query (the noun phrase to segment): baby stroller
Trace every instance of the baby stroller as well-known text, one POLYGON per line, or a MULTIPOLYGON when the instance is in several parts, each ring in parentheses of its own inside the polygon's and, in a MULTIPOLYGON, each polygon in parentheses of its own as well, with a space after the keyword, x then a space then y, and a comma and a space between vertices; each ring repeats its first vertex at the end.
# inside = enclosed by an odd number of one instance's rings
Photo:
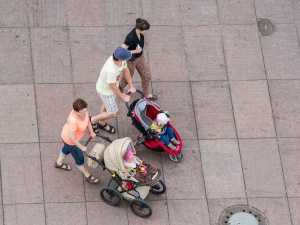
MULTIPOLYGON (((86 156, 99 163, 102 167, 110 172, 111 176, 108 186, 100 190, 100 195, 103 201, 108 204, 116 207, 121 205, 124 199, 130 201, 130 208, 134 214, 145 219, 152 215, 152 207, 144 200, 149 193, 156 194, 162 194, 166 192, 166 186, 164 182, 161 178, 161 171, 148 164, 143 163, 139 158, 135 156, 136 160, 141 163, 143 170, 138 168, 136 170, 136 175, 131 175, 126 172, 126 168, 124 166, 124 155, 130 145, 132 153, 136 154, 131 138, 127 137, 113 141, 106 149, 100 142, 95 144, 91 152, 99 152, 98 159, 84 152, 86 156)), ((99 136, 109 141, 111 140, 104 136, 99 136)), ((90 141, 90 138, 86 144, 90 141)))
MULTIPOLYGON (((169 121, 168 126, 172 128, 174 132, 176 138, 180 143, 176 148, 176 150, 172 150, 167 147, 163 142, 159 140, 150 128, 150 126, 155 119, 158 114, 164 112, 157 104, 150 100, 139 90, 136 91, 141 94, 142 98, 134 101, 129 105, 126 101, 126 107, 128 108, 128 112, 127 116, 132 117, 132 123, 142 134, 137 137, 137 141, 135 142, 135 146, 142 144, 148 148, 155 151, 164 151, 168 153, 170 159, 174 162, 178 162, 182 159, 183 155, 181 151, 182 147, 182 141, 180 136, 177 131, 169 121)), ((170 117, 166 111, 167 116, 170 117)), ((128 93, 129 95, 132 93, 128 93)))

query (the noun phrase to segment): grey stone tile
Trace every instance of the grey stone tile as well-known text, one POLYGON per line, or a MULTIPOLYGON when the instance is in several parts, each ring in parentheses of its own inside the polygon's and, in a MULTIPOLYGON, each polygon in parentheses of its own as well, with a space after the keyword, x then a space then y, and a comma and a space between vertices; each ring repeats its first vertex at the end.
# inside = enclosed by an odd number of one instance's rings
POLYGON ((5 214, 4 220, 4 224, 7 225, 15 225, 19 224, 26 225, 31 225, 35 224, 44 225, 46 224, 45 220, 45 216, 44 205, 42 204, 15 204, 11 205, 5 205, 3 206, 4 210, 4 216, 5 214))
POLYGON ((300 207, 300 199, 298 198, 290 198, 288 199, 289 203, 290 211, 292 220, 292 224, 300 224, 300 213, 299 215, 300 207))
POLYGON ((244 174, 247 193, 247 197, 282 197, 286 196, 281 164, 277 143, 276 139, 240 139, 239 143, 244 174))
POLYGON ((266 79, 263 59, 261 49, 257 26, 256 25, 238 25, 224 26, 222 30, 222 35, 224 46, 225 55, 227 66, 227 70, 228 76, 230 80, 247 80, 266 79))
POLYGON ((300 143, 300 139, 298 138, 281 138, 278 140, 282 163, 284 175, 287 194, 290 197, 300 197, 300 189, 299 185, 300 171, 300 167, 299 162, 300 158, 299 151, 300 143))
POLYGON ((55 224, 74 225, 79 225, 88 224, 88 222, 86 216, 86 208, 85 203, 50 203, 46 204, 45 203, 46 217, 47 224, 55 224))
POLYGON ((168 200, 168 207, 169 211, 170 225, 174 225, 195 224, 210 224, 209 219, 208 211, 207 207, 207 203, 205 199, 201 199, 189 200, 183 199, 185 200, 179 200, 176 199, 172 200, 168 200))
POLYGON ((33 83, 31 55, 30 48, 30 41, 29 32, 27 28, 0 28, 0 40, 1 38, 0 49, 1 53, 0 58, 1 69, 0 70, 1 75, 0 78, 0 83, 2 84, 21 83, 19 84, 33 83))
POLYGON ((41 167, 40 154, 38 144, 2 144, 1 147, 1 167, 2 181, 3 203, 6 204, 29 203, 43 203, 43 185, 42 180, 41 167))
POLYGON ((291 219, 290 219, 288 203, 286 198, 250 198, 249 201, 249 205, 250 205, 258 209, 264 213, 268 219, 269 223, 269 224, 276 225, 280 225, 284 224, 287 225, 291 225, 291 219))
POLYGON ((299 106, 298 102, 300 97, 300 81, 296 80, 290 81, 286 80, 276 81, 273 80, 268 82, 269 86, 270 94, 272 105, 273 115, 276 127, 276 132, 278 137, 300 137, 300 124, 299 106))
POLYGON ((231 82, 230 86, 235 119, 238 136, 240 138, 250 138, 271 137, 276 137, 272 112, 268 90, 267 81, 259 81, 241 81, 231 82))
POLYGON ((242 198, 246 196, 245 191, 242 168, 241 163, 237 140, 199 140, 200 145, 202 162, 207 196, 209 198, 242 198))
POLYGON ((223 82, 195 82, 191 83, 192 92, 195 115, 197 125, 198 135, 199 139, 205 139, 228 138, 236 138, 236 134, 232 107, 231 103, 229 86, 228 82, 223 82))
POLYGON ((121 45, 124 41, 126 36, 130 31, 130 27, 112 27, 108 28, 102 27, 72 27, 69 32, 70 33, 71 47, 72 63, 73 71, 74 83, 80 83, 93 82, 96 84, 102 67, 106 61, 112 54, 116 48, 116 47, 121 45))
POLYGON ((271 36, 261 37, 261 42, 263 50, 264 60, 268 79, 299 79, 299 75, 300 65, 299 63, 300 59, 300 50, 298 40, 296 27, 292 24, 276 24, 276 31, 271 36))
POLYGON ((221 35, 221 30, 219 26, 198 26, 196 27, 183 27, 184 43, 187 60, 188 71, 189 75, 191 81, 210 80, 227 80, 226 67, 224 59, 223 49, 221 35))
POLYGON ((0 101, 2 105, 0 113, 1 117, 6 119, 2 119, 0 123, 1 127, 0 132, 0 143, 20 143, 37 142, 38 138, 37 121, 35 103, 35 97, 33 85, 0 85, 0 101))
POLYGON ((188 0, 180 0, 179 3, 180 7, 181 23, 183 25, 200 25, 215 24, 219 24, 218 14, 218 10, 217 6, 216 1, 210 1, 204 0, 206 1, 188 0))
POLYGON ((149 58, 152 77, 153 82, 154 81, 189 81, 188 70, 187 71, 186 58, 184 51, 180 51, 173 52, 169 51, 162 53, 149 53, 149 58), (175 61, 178 66, 173 66, 175 61))
POLYGON ((217 2, 219 15, 221 24, 252 24, 256 23, 256 17, 254 3, 252 0, 241 1, 237 0, 233 0, 233 1, 229 0, 223 1, 225 0, 218 0, 217 2))
POLYGON ((185 200, 190 199, 197 199, 206 197, 205 193, 205 189, 203 176, 202 165, 200 155, 200 150, 199 146, 198 141, 194 140, 183 140, 183 147, 182 151, 183 157, 181 161, 177 163, 172 162, 169 158, 168 154, 162 154, 163 164, 163 171, 165 182, 167 186, 167 190, 166 194, 169 199, 185 200), (182 191, 186 188, 188 188, 188 191, 182 191), (188 187, 186 186, 188 183, 188 187))
POLYGON ((73 93, 73 85, 69 84, 39 84, 35 86, 36 96, 36 100, 38 116, 39 133, 40 141, 43 142, 61 142, 61 132, 63 127, 66 122, 69 115, 72 110, 72 105, 74 100, 73 93), (53 115, 55 115, 55 120, 53 116, 53 115))
POLYGON ((277 24, 282 23, 290 23, 294 22, 295 17, 294 17, 292 1, 286 0, 274 0, 270 1, 266 0, 256 0, 254 1, 255 5, 256 13, 257 18, 265 18, 271 20, 277 24))
POLYGON ((0 21, 0 27, 26 27, 28 26, 27 13, 27 8, 26 1, 1 1, 0 6, 1 10, 0 21))
POLYGON ((245 204, 247 204, 247 199, 245 198, 232 198, 228 199, 208 199, 208 204, 210 219, 210 224, 214 225, 218 225, 219 223, 218 221, 221 214, 226 208, 234 205, 245 204))
POLYGON ((67 1, 68 17, 68 25, 71 26, 121 26, 130 24, 135 25, 135 19, 142 16, 141 6, 132 0, 128 1, 126 0, 112 1, 114 2, 101 0, 102 1, 95 1, 83 2, 79 0, 71 1, 67 1))
POLYGON ((29 0, 27 1, 28 9, 28 16, 30 27, 44 27, 63 26, 67 26, 67 18, 66 5, 66 1, 62 1, 42 0, 44 1, 38 0, 29 0))
POLYGON ((152 216, 147 219, 141 218, 135 215, 130 209, 128 204, 127 208, 128 214, 128 224, 131 225, 137 225, 141 224, 150 225, 154 224, 169 225, 168 210, 168 205, 166 201, 165 200, 159 201, 148 201, 146 198, 147 203, 150 204, 150 205, 152 209, 152 216))
POLYGON ((55 168, 54 164, 58 158, 60 151, 63 146, 63 142, 60 143, 41 143, 42 167, 43 174, 44 196, 46 203, 59 202, 81 202, 85 200, 84 198, 83 175, 78 169, 75 164, 74 158, 70 155, 66 156, 65 163, 69 164, 72 168, 71 172, 60 169, 55 168))
POLYGON ((87 216, 88 224, 91 225, 99 225, 99 223, 103 224, 107 224, 116 225, 127 223, 128 217, 127 219, 126 203, 124 202, 118 207, 114 207, 107 204, 103 202, 87 202, 86 204, 87 212, 87 216))
POLYGON ((3 210, 3 206, 4 205, 0 204, 0 224, 3 223, 4 225, 4 219, 3 210))
POLYGON ((35 28, 31 29, 32 49, 33 66, 34 70, 35 78, 35 83, 72 83, 71 65, 69 43, 68 32, 67 28, 50 27, 52 28, 35 28))
POLYGON ((177 1, 175 2, 171 0, 166 0, 164 1, 142 1, 141 4, 141 9, 143 13, 143 18, 147 18, 147 19, 151 25, 159 25, 163 24, 172 25, 179 25, 181 24, 180 13, 179 3, 177 1))

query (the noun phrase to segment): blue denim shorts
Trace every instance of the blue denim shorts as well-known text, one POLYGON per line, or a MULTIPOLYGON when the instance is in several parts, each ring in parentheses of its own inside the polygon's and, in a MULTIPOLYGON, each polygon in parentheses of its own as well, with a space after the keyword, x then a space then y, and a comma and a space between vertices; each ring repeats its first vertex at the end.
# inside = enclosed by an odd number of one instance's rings
POLYGON ((75 145, 69 145, 64 142, 64 145, 61 151, 64 155, 67 155, 71 153, 71 154, 75 160, 76 165, 79 166, 83 166, 84 164, 84 156, 82 150, 80 149, 75 145))

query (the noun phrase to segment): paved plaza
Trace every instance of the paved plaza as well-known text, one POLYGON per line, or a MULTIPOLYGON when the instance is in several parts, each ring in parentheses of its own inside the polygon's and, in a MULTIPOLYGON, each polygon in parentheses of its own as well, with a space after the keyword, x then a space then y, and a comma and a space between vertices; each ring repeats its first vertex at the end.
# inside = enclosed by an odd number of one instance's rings
MULTIPOLYGON (((270 225, 300 225, 300 34, 300 0, 42 0, 1 0, 0 5, 0 98, 1 105, 0 138, 0 225, 114 225, 152 224, 167 225, 218 225, 219 216, 226 207, 239 204, 247 204, 259 209, 268 217, 270 225), (137 155, 145 161, 161 169, 167 188, 166 194, 155 196, 150 194, 146 200, 152 206, 153 214, 149 219, 143 219, 134 215, 125 200, 120 207, 112 207, 103 202, 98 192, 107 185, 111 175, 100 168, 89 170, 102 180, 95 185, 86 182, 70 155, 66 160, 73 168, 70 173, 53 167, 62 146, 60 134, 76 98, 81 97, 87 101, 90 116, 98 114, 101 103, 95 88, 101 67, 117 46, 122 44, 126 35, 134 28, 137 17, 146 18, 152 26, 146 36, 145 50, 152 74, 151 90, 160 97, 157 102, 164 110, 169 111, 174 125, 182 137, 184 158, 178 163, 173 163, 165 152, 160 153, 149 150, 142 146, 137 147, 137 155), (260 34, 257 23, 262 19, 268 19, 275 25, 275 32, 267 37, 260 34)), ((123 101, 118 100, 119 116, 108 121, 117 128, 117 133, 109 136, 113 140, 127 136, 134 139, 140 134, 132 124, 123 101)), ((133 79, 136 87, 141 88, 140 78, 137 72, 133 79)), ((100 139, 90 142, 89 149, 100 139)), ((137 93, 132 99, 141 97, 137 93)), ((82 141, 88 140, 86 134, 82 141)))

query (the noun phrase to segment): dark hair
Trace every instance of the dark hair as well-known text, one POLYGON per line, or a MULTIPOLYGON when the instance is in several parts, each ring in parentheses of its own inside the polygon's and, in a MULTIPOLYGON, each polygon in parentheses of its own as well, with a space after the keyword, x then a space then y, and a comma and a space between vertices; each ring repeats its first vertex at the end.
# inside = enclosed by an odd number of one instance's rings
POLYGON ((83 99, 80 98, 76 99, 73 103, 73 108, 76 112, 80 112, 79 111, 85 108, 87 108, 88 105, 83 99))
POLYGON ((150 29, 150 25, 147 20, 141 18, 137 18, 136 21, 136 28, 142 31, 148 30, 150 29))
POLYGON ((115 61, 119 61, 119 59, 114 56, 114 52, 112 55, 113 57, 114 62, 115 61))

